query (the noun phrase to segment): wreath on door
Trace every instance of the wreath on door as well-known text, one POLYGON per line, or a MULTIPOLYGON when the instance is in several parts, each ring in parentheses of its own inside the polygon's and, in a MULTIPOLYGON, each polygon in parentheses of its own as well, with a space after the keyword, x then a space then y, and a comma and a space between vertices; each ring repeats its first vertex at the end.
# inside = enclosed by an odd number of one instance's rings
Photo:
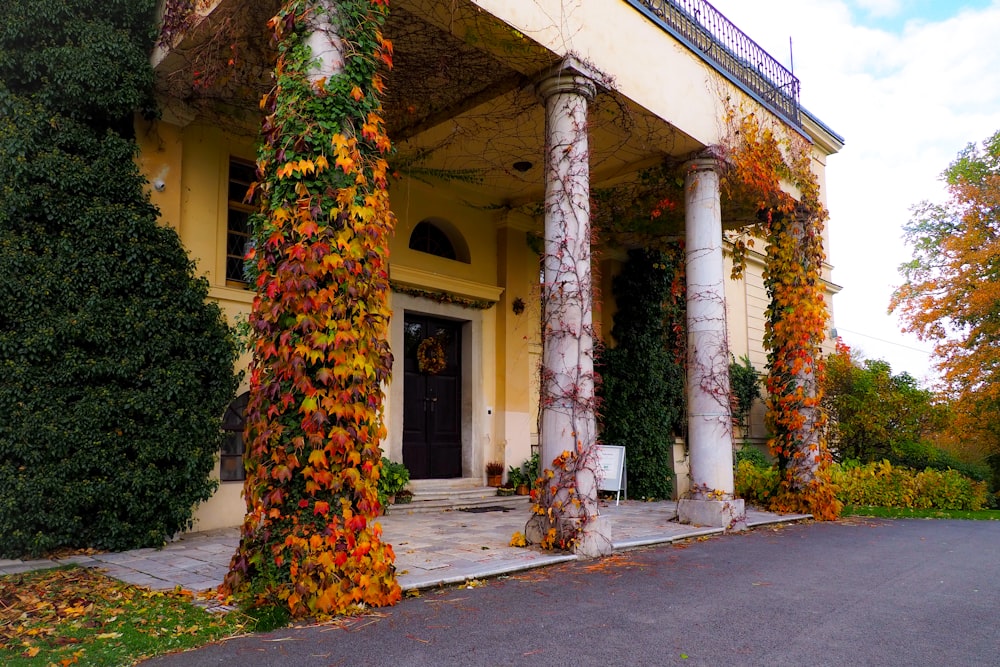
POLYGON ((443 345, 438 336, 431 336, 423 340, 418 347, 417 352, 418 369, 422 373, 430 375, 436 375, 445 369, 447 365, 447 361, 443 345))

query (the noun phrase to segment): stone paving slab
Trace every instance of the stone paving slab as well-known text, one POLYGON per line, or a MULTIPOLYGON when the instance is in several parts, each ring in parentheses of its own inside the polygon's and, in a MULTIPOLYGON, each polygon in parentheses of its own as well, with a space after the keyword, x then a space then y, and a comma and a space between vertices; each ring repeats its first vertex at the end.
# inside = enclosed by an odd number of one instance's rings
MULTIPOLYGON (((546 552, 536 548, 518 548, 509 546, 514 532, 523 532, 529 513, 519 507, 507 511, 410 513, 396 510, 381 518, 384 539, 393 546, 396 556, 397 578, 404 591, 453 584, 574 560, 576 555, 546 552)), ((159 549, 141 549, 128 552, 80 555, 50 560, 0 560, 0 575, 48 568, 71 563, 101 569, 109 575, 125 582, 160 590, 168 590, 178 586, 191 590, 214 588, 221 583, 239 541, 239 529, 229 528, 187 534, 159 549)), ((610 519, 612 526, 612 543, 615 551, 721 533, 722 529, 685 525, 676 522, 676 502, 624 501, 618 505, 603 502, 599 511, 610 519)), ((748 510, 747 524, 753 526, 809 519, 806 515, 784 515, 748 510)), ((503 499, 498 498, 497 506, 503 507, 503 499)))

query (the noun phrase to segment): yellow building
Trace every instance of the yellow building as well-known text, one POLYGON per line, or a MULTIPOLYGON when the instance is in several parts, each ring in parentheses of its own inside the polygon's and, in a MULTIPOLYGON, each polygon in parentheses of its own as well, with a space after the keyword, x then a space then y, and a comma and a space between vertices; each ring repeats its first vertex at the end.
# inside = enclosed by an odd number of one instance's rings
MULTIPOLYGON (((481 484, 488 460, 519 465, 539 440, 540 266, 530 236, 550 236, 546 215, 546 148, 561 122, 576 123, 587 142, 584 183, 590 190, 630 181, 645 169, 669 161, 682 163, 725 141, 727 109, 748 111, 812 143, 813 168, 823 184, 827 158, 843 145, 838 136, 798 106, 798 80, 707 3, 697 0, 394 0, 384 34, 394 44, 394 68, 387 76, 386 117, 400 175, 391 185, 391 201, 398 223, 391 251, 393 380, 386 390, 387 457, 407 463, 415 479, 465 478, 481 484), (417 372, 416 350, 423 338, 437 334, 451 360, 445 372, 430 375, 417 372), (562 115, 562 103, 581 116, 562 115)), ((163 119, 139 124, 140 158, 165 224, 174 227, 211 285, 211 294, 232 320, 249 311, 252 295, 241 277, 248 207, 241 201, 253 174, 260 94, 269 87, 265 23, 276 3, 216 0, 199 9, 195 23, 177 43, 154 54, 163 119), (213 72, 214 81, 206 85, 200 68, 213 72), (215 46, 221 41, 232 46, 220 57, 215 46)), ((726 280, 724 325, 733 355, 747 355, 761 372, 765 368, 763 255, 751 253, 746 280, 726 280)), ((239 524, 244 512, 238 439, 220 456, 221 489, 196 512, 196 530, 239 524)), ((609 248, 602 255, 599 270, 601 293, 607 296, 622 255, 609 248)), ((596 332, 609 332, 614 306, 607 297, 594 307, 596 332)), ((678 487, 685 489, 685 448, 678 447, 678 487)), ((226 418, 232 427, 239 423, 239 406, 226 418)), ((759 413, 751 435, 764 436, 759 413)), ((728 275, 718 242, 718 271, 728 275)), ((691 229, 664 231, 682 239, 691 229)), ((833 294, 828 264, 824 276, 833 294)))

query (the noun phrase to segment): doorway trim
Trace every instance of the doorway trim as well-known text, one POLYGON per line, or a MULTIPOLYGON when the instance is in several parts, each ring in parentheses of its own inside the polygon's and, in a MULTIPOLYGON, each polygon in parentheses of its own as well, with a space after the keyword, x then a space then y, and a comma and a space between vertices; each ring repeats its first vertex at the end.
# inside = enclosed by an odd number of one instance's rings
POLYGON ((462 477, 462 406, 462 386, 465 375, 462 368, 462 344, 464 321, 434 317, 406 310, 403 317, 406 336, 403 352, 404 379, 403 430, 403 463, 409 470, 411 480, 462 477), (436 340, 443 364, 429 373, 422 370, 418 356, 425 343, 436 340), (444 338, 435 338, 440 333, 444 338))
POLYGON ((382 445, 385 456, 395 461, 402 461, 404 374, 402 351, 404 347, 404 314, 409 312, 459 321, 463 324, 461 349, 462 379, 461 421, 462 427, 462 478, 484 479, 485 461, 502 454, 493 451, 495 446, 495 414, 487 414, 488 409, 496 403, 496 325, 495 308, 484 310, 469 308, 456 304, 438 303, 430 299, 393 291, 390 304, 393 314, 390 324, 390 345, 394 355, 391 381, 388 391, 385 413, 387 436, 382 445))

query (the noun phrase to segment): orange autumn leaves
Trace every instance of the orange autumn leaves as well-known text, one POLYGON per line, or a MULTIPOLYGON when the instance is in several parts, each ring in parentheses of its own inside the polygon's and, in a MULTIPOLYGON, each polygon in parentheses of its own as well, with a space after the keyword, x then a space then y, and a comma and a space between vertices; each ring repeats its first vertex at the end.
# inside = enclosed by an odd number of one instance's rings
POLYGON ((773 434, 768 444, 783 468, 782 492, 772 500, 772 507, 784 511, 805 511, 820 519, 836 519, 840 511, 829 476, 830 457, 823 435, 823 414, 820 408, 822 367, 820 346, 825 338, 828 318, 821 272, 825 257, 822 234, 827 213, 819 198, 819 183, 811 170, 808 144, 798 137, 780 139, 771 128, 763 126, 753 113, 739 118, 733 109, 728 119, 734 130, 726 155, 730 167, 723 181, 730 195, 753 203, 758 221, 749 234, 735 241, 733 277, 741 276, 747 250, 754 236, 764 236, 768 245, 764 281, 771 300, 766 313, 764 344, 768 351, 769 371, 766 381, 768 393, 768 423, 773 434), (798 191, 797 200, 785 192, 784 182, 798 191))
MULTIPOLYGON (((256 342, 248 410, 246 495, 248 507, 240 544, 223 587, 248 604, 285 606, 293 616, 337 614, 363 606, 391 605, 402 597, 394 576, 394 550, 381 540, 377 486, 381 470, 382 386, 388 381, 392 359, 388 344, 388 246, 394 223, 386 189, 390 144, 381 115, 379 63, 391 64, 391 45, 378 32, 388 13, 387 5, 366 0, 339 0, 328 16, 345 44, 346 65, 340 73, 318 81, 310 80, 310 57, 299 49, 280 48, 277 86, 264 100, 263 144, 258 155, 262 215, 254 225, 255 250, 249 260, 257 291, 250 322, 256 342)), ((297 44, 310 29, 312 12, 325 11, 323 1, 286 1, 271 24, 279 43, 297 44)))
POLYGON ((0 577, 0 663, 7 664, 21 658, 37 658, 38 664, 53 665, 96 664, 131 664, 160 643, 179 649, 243 631, 247 618, 239 614, 211 614, 191 604, 194 594, 189 591, 160 592, 122 583, 93 570, 81 568, 56 568, 0 577))
POLYGON ((1000 232, 1000 131, 977 144, 968 144, 942 174, 949 197, 942 203, 923 202, 912 209, 912 217, 904 226, 904 237, 911 249, 913 259, 899 268, 906 281, 895 291, 889 308, 900 315, 906 330, 915 333, 920 339, 935 342, 934 354, 945 391, 955 412, 955 440, 980 457, 1000 454, 1000 355, 996 352, 1000 343, 1000 232))

